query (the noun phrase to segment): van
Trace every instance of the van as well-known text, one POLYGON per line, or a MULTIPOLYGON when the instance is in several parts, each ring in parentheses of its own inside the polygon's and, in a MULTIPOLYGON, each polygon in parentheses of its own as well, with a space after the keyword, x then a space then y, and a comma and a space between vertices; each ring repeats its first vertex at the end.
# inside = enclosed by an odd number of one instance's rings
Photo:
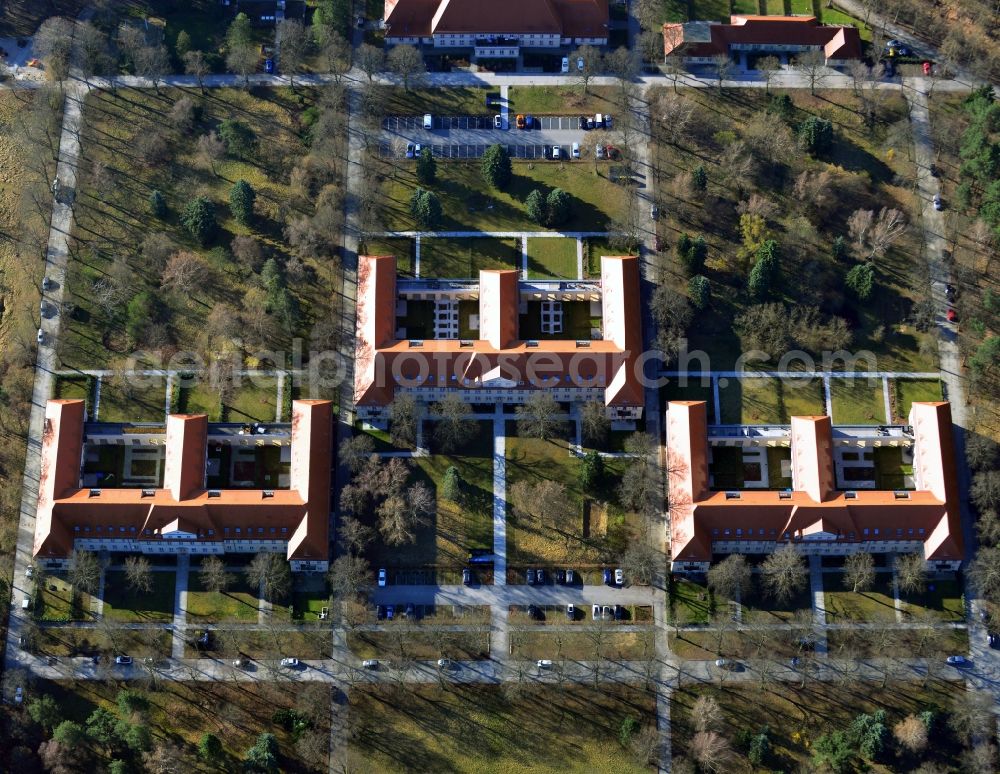
POLYGON ((433 122, 431 114, 425 114, 423 117, 423 128, 428 130, 433 128, 433 122))
POLYGON ((569 57, 563 57, 561 63, 561 73, 569 73, 569 57))

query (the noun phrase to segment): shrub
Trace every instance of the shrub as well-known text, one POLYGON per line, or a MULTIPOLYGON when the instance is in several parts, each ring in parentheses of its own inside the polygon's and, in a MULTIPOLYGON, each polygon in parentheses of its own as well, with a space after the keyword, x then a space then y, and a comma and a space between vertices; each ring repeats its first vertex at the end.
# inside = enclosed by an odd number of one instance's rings
POLYGON ((701 310, 706 308, 710 301, 710 282, 704 275, 696 275, 689 280, 688 287, 688 292, 693 306, 697 309, 701 310))
POLYGON ((160 190, 153 190, 149 197, 149 207, 151 215, 157 218, 162 218, 166 216, 168 210, 165 198, 160 190))
POLYGON ((832 143, 833 137, 833 126, 829 120, 816 116, 810 116, 799 128, 799 138, 804 150, 815 156, 821 155, 827 151, 832 143))
POLYGON ((682 233, 678 240, 676 247, 678 258, 682 263, 688 276, 692 276, 701 272, 704 267, 705 260, 707 256, 707 245, 703 237, 699 236, 693 239, 686 233, 682 233))
POLYGON ((436 162, 431 152, 430 148, 423 148, 420 155, 417 159, 416 166, 416 175, 418 180, 421 184, 428 185, 433 183, 436 178, 436 162))
POLYGON ((126 333, 133 342, 138 342, 149 325, 154 324, 162 320, 163 312, 163 306, 159 298, 149 291, 142 291, 131 298, 126 308, 126 333))
POLYGON ((255 153, 257 146, 257 136, 248 125, 235 119, 226 119, 219 125, 219 135, 226 147, 227 153, 233 157, 245 159, 250 157, 255 153))
POLYGON ((692 172, 692 184, 696 190, 703 193, 707 190, 707 181, 708 183, 707 173, 703 165, 698 165, 692 172))
POLYGON ((545 198, 540 190, 535 189, 531 191, 526 200, 526 212, 529 218, 536 223, 540 224, 544 224, 546 219, 546 211, 545 198))
POLYGON ((846 274, 845 283, 855 294, 862 301, 869 299, 872 294, 874 287, 874 266, 870 263, 863 263, 855 266, 846 274))
POLYGON ((437 195, 422 188, 417 188, 411 196, 410 205, 411 214, 421 227, 428 230, 436 228, 440 222, 442 214, 442 208, 437 195))
POLYGON ((570 217, 572 213, 572 200, 568 193, 559 188, 555 188, 550 192, 546 198, 546 223, 550 226, 557 226, 566 222, 570 217))
POLYGON ((230 208, 234 218, 243 225, 251 225, 254 216, 253 212, 256 194, 251 185, 246 181, 241 179, 234 183, 230 190, 230 208))
POLYGON ((216 220, 214 204, 206 197, 197 197, 188 203, 181 217, 181 221, 186 229, 200 244, 204 245, 208 243, 216 231, 216 220))
POLYGON ((481 171, 484 181, 493 188, 502 189, 508 185, 513 173, 511 160, 505 148, 498 143, 489 147, 483 155, 481 163, 481 171))

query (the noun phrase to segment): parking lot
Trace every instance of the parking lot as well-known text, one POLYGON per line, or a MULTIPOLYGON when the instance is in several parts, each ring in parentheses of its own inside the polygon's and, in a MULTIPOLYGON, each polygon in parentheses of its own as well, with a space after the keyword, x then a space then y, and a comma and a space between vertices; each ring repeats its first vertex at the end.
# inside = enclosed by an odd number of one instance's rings
MULTIPOLYGON (((395 133, 405 133, 415 131, 468 130, 494 130, 494 116, 500 112, 491 115, 449 116, 432 116, 432 130, 424 130, 423 116, 392 116, 384 118, 382 124, 383 130, 395 133)), ((515 114, 510 112, 510 130, 529 134, 536 131, 579 131, 579 116, 533 116, 533 128, 528 130, 517 130, 513 127, 515 114)))
MULTIPOLYGON (((420 146, 430 148, 433 156, 441 158, 462 159, 479 159, 490 145, 482 144, 435 144, 420 146)), ((549 158, 552 144, 540 142, 528 144, 503 144, 512 158, 529 160, 549 158)), ((394 149, 393 144, 383 142, 380 146, 380 154, 386 158, 404 156, 405 152, 394 149)), ((562 160, 570 160, 570 153, 571 145, 561 144, 562 160)), ((589 158, 594 149, 581 145, 581 154, 589 158)))

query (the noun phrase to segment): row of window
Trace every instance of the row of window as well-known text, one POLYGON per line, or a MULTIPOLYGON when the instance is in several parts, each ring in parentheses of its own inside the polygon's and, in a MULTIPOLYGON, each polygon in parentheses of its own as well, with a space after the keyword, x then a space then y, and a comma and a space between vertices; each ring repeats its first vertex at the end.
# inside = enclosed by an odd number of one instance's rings
MULTIPOLYGON (((732 536, 735 530, 735 537, 744 537, 751 538, 755 537, 755 532, 753 528, 744 529, 740 528, 723 528, 721 534, 726 537, 732 536)), ((880 528, 864 528, 862 532, 864 536, 880 536, 880 528)), ((895 538, 902 538, 904 534, 904 528, 895 528, 895 538)), ((893 530, 889 528, 882 531, 882 537, 891 538, 893 530)), ((911 527, 906 530, 906 535, 912 538, 915 534, 915 529, 911 527)), ((772 528, 767 533, 772 539, 776 538, 777 533, 776 529, 772 528)), ((766 532, 764 528, 758 528, 756 536, 765 537, 766 532)), ((712 528, 713 537, 720 537, 720 528, 712 528)), ((916 528, 916 535, 925 536, 925 528, 916 528)), ((848 539, 852 540, 856 539, 856 533, 852 530, 848 535, 848 539)), ((783 532, 783 540, 791 540, 789 532, 783 532)), ((837 539, 843 538, 843 534, 838 534, 837 539)))
MULTIPOLYGON (((255 528, 257 536, 265 534, 265 527, 245 527, 245 537, 253 537, 255 528)), ((117 528, 119 534, 131 533, 136 534, 138 529, 134 526, 121 526, 117 528)), ((74 532, 90 533, 92 529, 90 525, 74 525, 74 532)), ((244 535, 243 528, 235 526, 232 530, 235 535, 244 535)), ((279 528, 269 527, 267 529, 269 534, 274 535, 278 533, 279 528)), ((114 534, 116 528, 110 524, 107 528, 107 535, 114 534)), ((208 529, 203 533, 210 537, 215 535, 215 529, 208 529)), ((223 527, 224 536, 230 536, 231 527, 223 527)), ((97 533, 103 533, 103 526, 97 525, 93 530, 97 533)), ((280 527, 280 533, 285 536, 288 532, 288 527, 280 527)), ((153 530, 145 529, 143 534, 149 536, 153 535, 153 530)), ((204 535, 199 530, 199 536, 204 535)))

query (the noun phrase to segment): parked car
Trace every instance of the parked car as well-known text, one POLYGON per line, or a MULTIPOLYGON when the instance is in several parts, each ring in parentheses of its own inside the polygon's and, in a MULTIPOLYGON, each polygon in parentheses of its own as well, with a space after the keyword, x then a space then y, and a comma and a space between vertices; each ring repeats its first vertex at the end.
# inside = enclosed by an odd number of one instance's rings
POLYGON ((525 118, 523 114, 516 114, 515 118, 515 122, 516 128, 521 130, 525 129, 525 118))
POLYGON ((561 151, 559 145, 552 145, 552 159, 557 160, 561 158, 561 151))
POLYGON ((534 127, 534 117, 530 114, 525 114, 525 128, 529 130, 534 127))
POLYGON ((115 661, 116 665, 130 665, 134 662, 131 656, 124 655, 120 655, 115 657, 115 661))
POLYGON ((601 606, 596 604, 592 605, 592 619, 596 621, 601 620, 601 606))
POLYGON ((528 610, 529 617, 533 620, 544 620, 544 615, 541 610, 538 606, 531 604, 533 605, 529 605, 528 610))
POLYGON ((614 581, 615 585, 620 586, 624 585, 624 574, 622 568, 617 568, 614 572, 614 581))
POLYGON ((413 143, 408 143, 406 147, 405 157, 409 159, 414 158, 415 154, 415 147, 413 143))
POLYGON ((385 619, 386 613, 386 608, 382 605, 377 605, 376 610, 376 616, 377 620, 381 620, 385 619))
POLYGON ((296 658, 291 658, 287 657, 281 659, 280 664, 283 667, 294 668, 299 666, 299 660, 296 658))
POLYGON ((566 615, 569 620, 575 620, 576 612, 574 604, 567 604, 566 609, 566 615))
POLYGON ((581 72, 585 69, 585 65, 583 57, 578 57, 577 60, 577 70, 581 72))
POLYGON ((433 119, 431 114, 424 114, 423 119, 423 128, 429 130, 433 128, 433 119))
POLYGON ((566 578, 565 571, 558 568, 555 572, 555 582, 560 585, 565 585, 565 580, 566 578))
POLYGON ((580 146, 578 142, 573 142, 571 148, 571 154, 572 158, 576 158, 576 159, 580 158, 580 146))
POLYGON ((493 121, 495 129, 503 129, 503 122, 502 115, 496 114, 493 121))
POLYGON ((597 159, 604 159, 606 156, 605 147, 598 143, 595 147, 595 155, 597 159))
POLYGON ((602 608, 602 618, 609 621, 614 619, 614 615, 613 608, 609 605, 604 605, 602 608))
POLYGON ((611 569, 605 568, 603 571, 603 582, 607 585, 611 585, 613 577, 611 569))
POLYGON ((954 286, 947 284, 945 287, 945 293, 946 297, 949 302, 953 302, 956 296, 956 292, 954 286))
POLYGON ((549 659, 541 659, 536 662, 537 667, 540 669, 550 669, 553 665, 553 661, 549 659))
POLYGON ((386 616, 386 620, 393 620, 394 616, 394 605, 387 605, 385 612, 386 616))
POLYGON ((596 113, 594 116, 594 122, 595 128, 599 129, 604 127, 604 119, 602 113, 596 113))
POLYGON ((454 663, 451 659, 441 658, 436 661, 438 667, 442 669, 451 669, 454 663))
POLYGON ((471 585, 472 581, 471 571, 466 567, 462 572, 462 581, 464 585, 471 585))
POLYGON ((650 206, 650 215, 652 220, 657 221, 659 217, 659 211, 658 207, 655 203, 650 206))
POLYGON ((46 335, 42 329, 38 329, 36 336, 36 340, 39 345, 44 344, 46 340, 46 335))
POLYGON ((46 291, 51 289, 55 283, 47 276, 43 278, 42 285, 42 289, 46 291))
POLYGON ((561 73, 569 73, 569 57, 563 57, 561 61, 561 73))
POLYGON ((28 565, 26 569, 25 574, 27 579, 32 579, 33 577, 33 572, 34 570, 33 565, 28 565))
POLYGON ((611 130, 613 126, 613 117, 609 114, 604 114, 604 128, 607 130, 611 130))
POLYGON ((950 322, 957 322, 957 314, 955 310, 951 308, 949 308, 946 313, 946 319, 950 322))
POLYGON ((414 147, 414 157, 418 157, 420 156, 422 151, 422 147, 421 144, 417 143, 414 147))
POLYGON ((583 130, 587 130, 587 116, 581 115, 579 118, 579 129, 583 130))
POLYGON ((957 667, 965 667, 971 665, 971 662, 963 656, 959 655, 954 655, 947 657, 946 662, 948 664, 957 667))
POLYGON ((575 581, 575 572, 571 569, 566 569, 566 585, 574 585, 575 581))
POLYGON ((996 648, 998 645, 998 636, 993 633, 988 633, 987 640, 988 638, 988 643, 991 648, 996 648))
POLYGON ((617 603, 614 607, 614 620, 619 621, 623 620, 625 616, 625 611, 623 606, 617 603))
POLYGON ((231 662, 233 667, 239 669, 243 669, 246 663, 242 658, 237 658, 231 662))
POLYGON ((939 211, 943 210, 943 203, 940 194, 935 194, 933 198, 933 205, 935 210, 939 211))
POLYGON ((378 587, 385 587, 387 584, 387 569, 381 568, 378 572, 378 587))
POLYGON ((377 659, 367 659, 362 661, 362 665, 364 669, 369 669, 373 670, 378 669, 379 663, 377 659))
POLYGON ((269 58, 265 60, 264 67, 266 74, 274 74, 275 70, 275 64, 273 59, 269 58))
POLYGON ((17 686, 15 691, 14 702, 19 705, 23 703, 24 695, 23 686, 17 686))
POLYGON ((594 117, 588 116, 587 119, 587 124, 586 129, 589 130, 593 130, 595 127, 594 117))
POLYGON ((534 585, 536 581, 536 574, 534 569, 528 569, 526 573, 526 581, 528 585, 534 585))
POLYGON ((197 640, 198 644, 207 647, 210 642, 211 634, 209 630, 204 630, 200 635, 197 640))
POLYGON ((540 568, 536 570, 536 578, 538 584, 543 584, 546 582, 546 578, 545 574, 544 569, 540 568))

